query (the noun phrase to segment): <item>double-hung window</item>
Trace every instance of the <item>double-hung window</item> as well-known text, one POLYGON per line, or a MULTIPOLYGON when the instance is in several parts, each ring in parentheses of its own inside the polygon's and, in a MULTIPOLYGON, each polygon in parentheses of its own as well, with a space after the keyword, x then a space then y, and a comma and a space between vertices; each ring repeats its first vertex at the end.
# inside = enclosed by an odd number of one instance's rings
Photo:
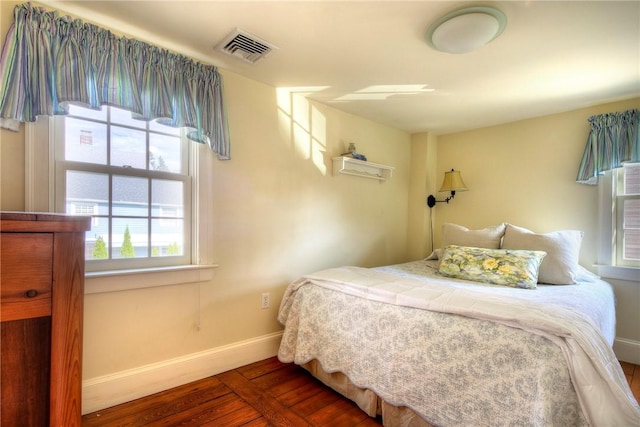
POLYGON ((130 112, 106 105, 99 111, 70 106, 69 115, 54 117, 54 202, 56 211, 71 214, 92 216, 92 228, 86 233, 85 252, 87 271, 101 271, 191 264, 192 196, 192 164, 189 153, 192 145, 183 135, 184 130, 161 125, 153 121, 132 120, 130 112))
POLYGON ((640 163, 627 163, 622 167, 607 171, 600 178, 599 190, 600 194, 600 235, 598 253, 598 272, 602 277, 636 281, 640 270, 640 163))
POLYGON ((626 164, 624 167, 614 170, 615 176, 613 188, 615 192, 615 207, 616 217, 615 221, 616 225, 615 229, 616 233, 615 243, 616 249, 615 255, 616 261, 616 265, 621 266, 640 267, 640 163, 626 164))

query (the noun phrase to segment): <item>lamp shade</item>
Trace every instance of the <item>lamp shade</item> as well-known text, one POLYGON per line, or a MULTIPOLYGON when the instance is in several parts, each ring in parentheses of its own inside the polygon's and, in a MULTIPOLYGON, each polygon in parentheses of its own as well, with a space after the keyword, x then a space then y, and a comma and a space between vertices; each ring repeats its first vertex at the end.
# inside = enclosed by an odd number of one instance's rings
POLYGON ((460 191, 467 191, 468 189, 462 180, 461 173, 452 169, 451 171, 445 172, 443 182, 439 192, 460 191))

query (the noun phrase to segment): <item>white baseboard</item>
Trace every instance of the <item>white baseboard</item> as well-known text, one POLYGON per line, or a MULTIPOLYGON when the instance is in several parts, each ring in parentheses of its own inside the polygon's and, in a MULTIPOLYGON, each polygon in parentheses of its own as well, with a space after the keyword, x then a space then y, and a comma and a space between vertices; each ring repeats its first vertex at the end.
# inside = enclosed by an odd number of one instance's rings
POLYGON ((616 338, 614 342, 613 348, 617 358, 619 360, 635 364, 640 366, 640 341, 631 340, 622 338, 616 338))
POLYGON ((272 334, 163 361, 83 381, 82 392, 82 415, 89 413, 165 390, 271 357, 276 356, 282 335, 282 331, 272 334))

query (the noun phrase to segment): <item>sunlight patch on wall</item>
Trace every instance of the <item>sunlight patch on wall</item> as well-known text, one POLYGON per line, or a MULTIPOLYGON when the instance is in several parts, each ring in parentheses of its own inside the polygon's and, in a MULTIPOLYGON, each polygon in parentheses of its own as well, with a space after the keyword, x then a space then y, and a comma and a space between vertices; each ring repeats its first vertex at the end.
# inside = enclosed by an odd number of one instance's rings
MULTIPOLYGON (((311 131, 310 104, 308 99, 303 95, 296 94, 292 96, 292 118, 294 126, 302 129, 307 133, 309 138, 311 137, 311 131)), ((297 145, 299 141, 295 140, 294 141, 297 145)), ((304 138, 302 143, 304 143, 304 138)))
POLYGON ((315 166, 326 176, 327 168, 325 164, 326 142, 326 119, 323 113, 315 107, 311 106, 311 119, 312 127, 311 125, 312 141, 312 160, 315 166))
POLYGON ((385 100, 392 96, 399 95, 416 95, 424 93, 432 92, 435 90, 433 89, 425 87, 428 85, 417 84, 413 85, 373 85, 339 97, 332 100, 329 102, 343 102, 363 100, 385 100))
POLYGON ((277 100, 277 104, 279 112, 283 114, 287 117, 291 117, 291 92, 286 88, 278 88, 276 91, 277 100))
POLYGON ((279 124, 287 141, 291 144, 291 148, 304 159, 311 160, 314 165, 323 175, 327 175, 327 167, 325 163, 325 156, 327 143, 326 138, 326 119, 320 110, 314 107, 307 97, 309 94, 326 89, 326 85, 319 87, 307 87, 277 88, 277 100, 279 124))
POLYGON ((307 96, 315 92, 318 92, 329 88, 329 86, 318 86, 314 87, 281 87, 277 88, 277 100, 278 108, 286 114, 290 116, 291 114, 291 99, 293 95, 298 95, 307 96))
POLYGON ((309 159, 311 150, 312 139, 308 129, 295 122, 293 124, 293 143, 295 151, 304 159, 309 159))

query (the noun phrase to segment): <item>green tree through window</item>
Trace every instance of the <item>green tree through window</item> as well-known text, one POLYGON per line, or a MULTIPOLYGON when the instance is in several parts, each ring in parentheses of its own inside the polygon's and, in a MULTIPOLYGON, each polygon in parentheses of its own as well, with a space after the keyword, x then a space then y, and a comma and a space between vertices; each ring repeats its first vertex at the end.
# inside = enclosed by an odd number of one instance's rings
POLYGON ((167 255, 178 255, 180 254, 180 250, 178 246, 177 242, 172 242, 167 248, 167 255))
POLYGON ((131 258, 135 257, 135 251, 131 241, 131 236, 128 225, 127 225, 125 229, 124 236, 124 240, 121 248, 120 253, 122 257, 131 258))
POLYGON ((107 259, 108 255, 106 245, 104 240, 102 236, 98 235, 96 239, 95 246, 94 246, 92 255, 94 259, 107 259))

